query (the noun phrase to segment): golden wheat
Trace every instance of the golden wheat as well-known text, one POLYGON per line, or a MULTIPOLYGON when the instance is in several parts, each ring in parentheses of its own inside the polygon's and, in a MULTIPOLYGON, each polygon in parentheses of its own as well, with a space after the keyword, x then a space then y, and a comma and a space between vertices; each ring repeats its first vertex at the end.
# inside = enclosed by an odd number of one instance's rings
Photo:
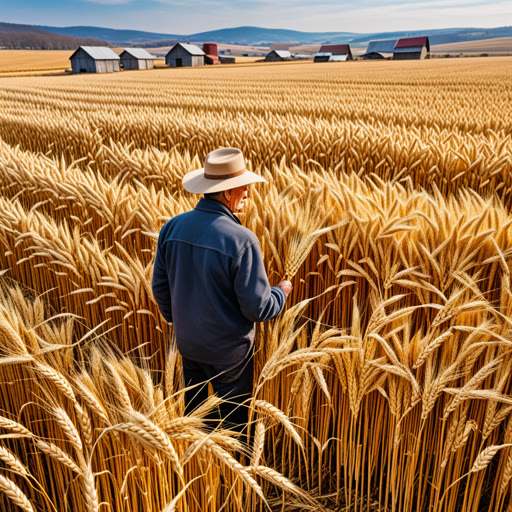
POLYGON ((4 78, 0 86, 0 271, 3 279, 0 287, 1 459, 11 473, 30 467, 31 483, 2 480, 6 511, 21 503, 50 511, 63 502, 69 510, 98 510, 103 502, 114 510, 260 510, 265 502, 276 509, 412 510, 453 511, 507 510, 512 502, 510 449, 511 433, 512 204, 511 61, 505 58, 398 63, 356 63, 347 67, 304 64, 233 69, 180 70, 98 77, 4 78), (168 218, 193 208, 197 199, 181 189, 181 176, 201 166, 206 152, 224 144, 242 148, 251 169, 267 178, 268 185, 255 187, 241 221, 258 236, 271 284, 290 276, 294 285, 287 311, 257 328, 255 391, 250 413, 255 429, 248 446, 231 431, 206 429, 205 417, 219 402, 215 396, 185 417, 181 365, 169 326, 162 320, 151 294, 151 272, 158 231, 168 218))

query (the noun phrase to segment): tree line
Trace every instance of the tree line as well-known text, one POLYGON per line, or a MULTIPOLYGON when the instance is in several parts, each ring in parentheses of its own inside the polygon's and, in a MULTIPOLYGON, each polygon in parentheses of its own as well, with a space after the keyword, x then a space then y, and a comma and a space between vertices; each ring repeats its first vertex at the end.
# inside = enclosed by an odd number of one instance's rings
POLYGON ((0 30, 0 48, 9 49, 23 49, 46 50, 71 50, 75 49, 79 46, 113 46, 103 41, 91 38, 80 38, 62 35, 44 31, 20 31, 0 30))

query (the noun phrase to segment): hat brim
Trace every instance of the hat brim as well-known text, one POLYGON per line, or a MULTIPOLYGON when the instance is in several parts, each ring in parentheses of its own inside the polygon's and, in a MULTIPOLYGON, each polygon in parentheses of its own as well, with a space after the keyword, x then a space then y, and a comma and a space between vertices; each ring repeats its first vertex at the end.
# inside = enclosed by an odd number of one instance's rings
POLYGON ((210 179, 204 177, 204 168, 189 172, 182 179, 183 186, 185 190, 191 193, 198 194, 214 193, 232 189, 238 187, 260 182, 268 183, 266 179, 250 171, 245 171, 242 175, 231 178, 221 179, 210 179))

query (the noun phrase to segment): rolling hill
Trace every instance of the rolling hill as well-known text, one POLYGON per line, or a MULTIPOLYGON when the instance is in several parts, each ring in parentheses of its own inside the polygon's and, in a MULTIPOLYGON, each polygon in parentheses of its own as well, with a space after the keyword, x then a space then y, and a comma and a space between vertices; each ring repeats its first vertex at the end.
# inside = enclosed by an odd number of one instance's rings
POLYGON ((437 53, 447 53, 452 54, 456 53, 471 54, 475 54, 486 53, 491 55, 512 54, 512 37, 502 37, 482 40, 466 41, 446 44, 434 45, 431 48, 432 52, 437 53))
MULTIPOLYGON (((349 43, 355 47, 365 47, 370 40, 420 36, 424 35, 429 36, 431 45, 458 43, 491 39, 512 37, 512 26, 492 28, 452 28, 433 30, 426 30, 383 32, 363 34, 343 31, 337 32, 305 32, 283 29, 272 29, 248 26, 221 29, 191 34, 182 34, 164 33, 130 30, 123 30, 88 26, 54 27, 22 25, 16 25, 22 31, 40 34, 41 39, 51 34, 82 39, 86 38, 107 41, 112 45, 129 46, 160 47, 174 44, 177 41, 197 42, 214 41, 221 44, 229 44, 263 46, 269 47, 272 43, 287 42, 293 41, 296 45, 306 45, 332 43, 349 43)), ((13 24, 0 24, 14 26, 13 24)))
POLYGON ((185 35, 154 33, 131 30, 122 30, 105 28, 81 26, 71 27, 40 27, 40 28, 57 33, 78 37, 94 37, 103 39, 115 44, 133 44, 144 45, 151 42, 150 46, 162 46, 167 43, 179 41, 206 41, 211 40, 221 43, 247 45, 258 45, 265 44, 269 46, 272 42, 281 41, 291 41, 315 43, 320 43, 331 38, 343 38, 350 39, 362 34, 347 32, 329 32, 325 33, 313 32, 305 32, 283 29, 271 29, 247 26, 222 29, 185 35))
POLYGON ((137 45, 150 47, 170 45, 178 41, 201 42, 210 41, 227 44, 269 46, 273 43, 292 41, 301 44, 348 43, 358 46, 365 46, 371 39, 385 39, 426 35, 429 36, 431 44, 445 44, 449 43, 503 37, 512 37, 512 27, 484 28, 453 28, 433 30, 399 31, 361 34, 350 32, 305 32, 282 29, 271 29, 247 26, 223 29, 184 35, 155 33, 132 30, 123 30, 94 27, 78 27, 39 27, 53 32, 76 37, 93 37, 103 39, 113 44, 124 45, 137 45))
POLYGON ((38 28, 67 36, 78 37, 90 37, 107 41, 112 44, 120 45, 127 44, 140 45, 144 43, 170 39, 175 40, 184 37, 179 35, 148 32, 133 30, 124 30, 87 26, 58 27, 38 26, 38 28))

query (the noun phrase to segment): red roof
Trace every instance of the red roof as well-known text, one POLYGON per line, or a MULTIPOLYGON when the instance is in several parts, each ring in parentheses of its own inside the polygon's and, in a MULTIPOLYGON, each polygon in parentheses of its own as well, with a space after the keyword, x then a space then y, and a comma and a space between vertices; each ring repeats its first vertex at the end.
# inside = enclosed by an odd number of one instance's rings
POLYGON ((206 62, 209 64, 220 64, 220 61, 217 55, 214 55, 209 54, 205 55, 206 62))
POLYGON ((342 44, 340 45, 322 45, 319 51, 319 53, 331 53, 334 55, 344 55, 349 53, 350 52, 350 48, 348 44, 342 44))
POLYGON ((425 45, 429 46, 428 37, 425 36, 423 37, 405 38, 399 39, 395 47, 396 48, 421 47, 425 45))

